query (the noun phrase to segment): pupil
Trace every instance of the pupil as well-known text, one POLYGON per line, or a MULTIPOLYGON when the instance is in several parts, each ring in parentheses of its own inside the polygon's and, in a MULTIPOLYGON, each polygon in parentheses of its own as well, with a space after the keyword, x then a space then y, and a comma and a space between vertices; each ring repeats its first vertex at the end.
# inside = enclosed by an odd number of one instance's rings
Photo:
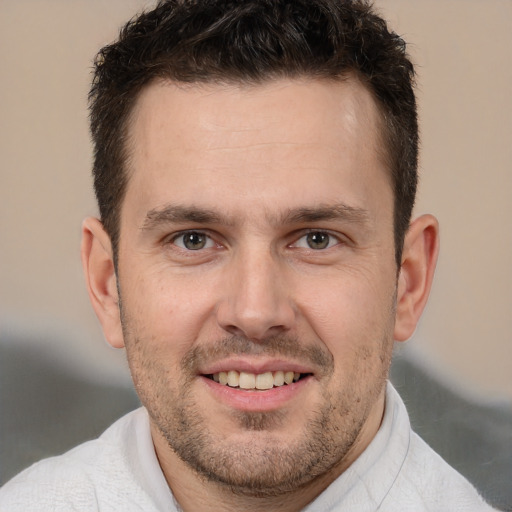
POLYGON ((329 236, 327 233, 317 232, 307 234, 307 242, 310 248, 315 249, 323 249, 327 247, 329 243, 329 236))
POLYGON ((194 232, 184 235, 184 244, 187 249, 192 250, 196 250, 200 249, 204 247, 206 242, 205 236, 199 233, 194 232))

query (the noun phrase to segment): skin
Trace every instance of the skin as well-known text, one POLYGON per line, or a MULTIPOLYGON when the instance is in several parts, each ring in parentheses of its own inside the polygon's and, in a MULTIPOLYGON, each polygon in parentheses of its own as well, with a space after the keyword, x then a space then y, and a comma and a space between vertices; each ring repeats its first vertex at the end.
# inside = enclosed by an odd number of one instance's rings
POLYGON ((150 414, 153 441, 164 474, 183 510, 300 510, 345 470, 369 444, 380 426, 385 404, 385 384, 394 341, 411 337, 430 290, 438 248, 438 223, 429 215, 416 219, 407 233, 400 272, 396 269, 393 232, 393 198, 389 174, 381 155, 379 111, 371 95, 355 78, 344 81, 280 80, 254 86, 152 84, 141 93, 131 119, 129 182, 122 208, 117 277, 110 242, 98 219, 86 219, 83 228, 82 257, 91 299, 107 338, 114 347, 125 347, 135 385, 150 414), (243 369, 257 373, 291 368, 307 376, 295 384, 267 391, 250 392, 221 386, 205 376, 222 370, 243 369), (183 234, 192 232, 196 247, 186 246, 183 234))

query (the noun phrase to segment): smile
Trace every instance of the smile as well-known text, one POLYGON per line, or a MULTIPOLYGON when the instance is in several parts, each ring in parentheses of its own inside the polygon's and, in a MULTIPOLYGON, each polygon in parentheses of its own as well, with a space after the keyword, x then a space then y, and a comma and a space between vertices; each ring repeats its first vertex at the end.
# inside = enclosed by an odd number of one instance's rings
POLYGON ((290 368, 291 363, 274 361, 260 364, 260 369, 246 362, 239 361, 226 364, 226 360, 215 367, 199 375, 203 383, 215 399, 230 409, 249 412, 268 412, 288 407, 294 403, 300 407, 299 396, 307 397, 308 391, 315 382, 314 373, 308 372, 309 368, 294 364, 295 368, 290 368), (233 371, 229 368, 239 368, 233 371), (220 368, 220 364, 224 367, 220 368))
POLYGON ((281 387, 295 382, 310 374, 303 374, 291 371, 282 371, 268 372, 257 374, 241 371, 231 370, 229 371, 223 371, 207 376, 212 380, 222 385, 247 390, 268 390, 277 387, 281 387))

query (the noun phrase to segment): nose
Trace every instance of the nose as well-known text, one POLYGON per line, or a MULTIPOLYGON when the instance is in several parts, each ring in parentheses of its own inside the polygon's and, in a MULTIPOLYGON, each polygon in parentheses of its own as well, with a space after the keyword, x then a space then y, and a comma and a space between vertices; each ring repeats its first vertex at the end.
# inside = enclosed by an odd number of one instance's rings
POLYGON ((289 331, 293 327, 296 317, 290 294, 290 287, 280 262, 269 251, 257 253, 253 250, 250 254, 239 254, 228 270, 229 274, 224 282, 226 286, 216 313, 219 326, 226 331, 233 335, 242 336, 255 341, 260 340, 289 331))

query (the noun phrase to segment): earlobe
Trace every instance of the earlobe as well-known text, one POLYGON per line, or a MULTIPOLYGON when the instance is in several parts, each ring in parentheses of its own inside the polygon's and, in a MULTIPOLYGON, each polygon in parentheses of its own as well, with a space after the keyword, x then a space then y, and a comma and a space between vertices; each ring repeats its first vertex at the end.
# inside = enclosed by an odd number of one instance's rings
POLYGON ((394 336, 396 341, 405 341, 413 335, 420 317, 426 304, 430 291, 436 266, 439 249, 439 229, 437 220, 431 215, 422 215, 411 224, 405 238, 401 267, 398 279, 397 296, 397 304, 394 336))
POLYGON ((87 287, 92 306, 102 326, 104 334, 109 344, 116 348, 124 347, 120 316, 117 282, 110 238, 104 229, 102 224, 98 219, 90 217, 84 220, 82 228, 81 258, 87 287))

